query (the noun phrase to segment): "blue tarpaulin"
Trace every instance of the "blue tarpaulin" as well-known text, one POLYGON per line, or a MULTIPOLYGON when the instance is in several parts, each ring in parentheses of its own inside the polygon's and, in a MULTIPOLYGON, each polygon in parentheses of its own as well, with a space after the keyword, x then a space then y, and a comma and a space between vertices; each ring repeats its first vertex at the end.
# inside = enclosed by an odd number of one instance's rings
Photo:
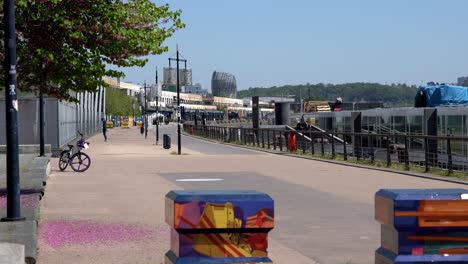
POLYGON ((426 86, 418 88, 417 99, 421 97, 421 93, 422 91, 426 102, 426 107, 446 106, 455 105, 468 105, 468 87, 457 86, 451 85, 435 85, 433 86, 426 86))

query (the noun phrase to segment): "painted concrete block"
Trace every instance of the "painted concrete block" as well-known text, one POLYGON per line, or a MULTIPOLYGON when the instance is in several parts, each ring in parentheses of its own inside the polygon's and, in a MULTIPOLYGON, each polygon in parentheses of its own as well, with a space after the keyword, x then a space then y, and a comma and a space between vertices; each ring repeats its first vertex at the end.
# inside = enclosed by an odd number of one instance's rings
POLYGON ((166 223, 171 226, 171 249, 166 255, 166 264, 175 263, 179 264, 188 263, 272 263, 268 256, 268 232, 274 228, 274 202, 268 195, 254 191, 233 191, 172 191, 166 195, 166 223))
POLYGON ((434 189, 430 190, 408 189, 399 189, 397 190, 381 190, 375 194, 375 218, 381 225, 381 246, 375 253, 376 263, 381 264, 395 263, 402 264, 451 263, 449 264, 468 263, 468 190, 462 189, 434 189))

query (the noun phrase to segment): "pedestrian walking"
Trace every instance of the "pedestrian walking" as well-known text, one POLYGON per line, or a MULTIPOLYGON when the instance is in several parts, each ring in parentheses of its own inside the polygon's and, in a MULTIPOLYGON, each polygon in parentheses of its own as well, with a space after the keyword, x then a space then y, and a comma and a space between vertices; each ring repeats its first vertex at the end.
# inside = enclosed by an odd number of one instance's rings
POLYGON ((101 118, 102 124, 102 132, 106 143, 107 139, 107 134, 106 136, 107 128, 107 123, 105 119, 103 118, 101 118))

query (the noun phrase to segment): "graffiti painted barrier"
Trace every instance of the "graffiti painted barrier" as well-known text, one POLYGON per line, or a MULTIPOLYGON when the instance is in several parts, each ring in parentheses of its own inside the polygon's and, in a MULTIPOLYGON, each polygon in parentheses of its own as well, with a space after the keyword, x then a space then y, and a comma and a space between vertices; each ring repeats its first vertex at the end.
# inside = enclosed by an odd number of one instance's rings
POLYGON ((216 191, 201 190, 199 191, 171 191, 166 196, 165 207, 165 220, 171 227, 171 248, 165 257, 165 264, 197 264, 206 263, 218 264, 226 263, 241 264, 273 263, 268 256, 268 232, 274 228, 274 202, 271 197, 266 194, 254 191, 216 191))
POLYGON ((420 190, 415 189, 407 190, 383 190, 377 192, 375 196, 375 218, 381 225, 381 247, 375 252, 375 264, 425 264, 434 263, 455 264, 468 263, 468 190, 462 189, 442 189, 420 190))

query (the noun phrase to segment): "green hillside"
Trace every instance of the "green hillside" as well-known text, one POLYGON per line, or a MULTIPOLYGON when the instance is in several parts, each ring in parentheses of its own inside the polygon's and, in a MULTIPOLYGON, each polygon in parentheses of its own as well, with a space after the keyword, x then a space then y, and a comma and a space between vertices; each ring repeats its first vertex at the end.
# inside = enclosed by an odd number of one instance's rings
POLYGON ((242 90, 237 93, 238 98, 242 98, 256 96, 281 96, 295 98, 298 102, 301 97, 305 100, 318 100, 333 101, 338 97, 342 97, 344 102, 382 101, 388 106, 413 106, 417 87, 404 84, 397 84, 387 85, 375 83, 349 83, 336 85, 330 84, 316 84, 294 85, 287 85, 278 87, 264 88, 250 88, 247 90, 242 90))

